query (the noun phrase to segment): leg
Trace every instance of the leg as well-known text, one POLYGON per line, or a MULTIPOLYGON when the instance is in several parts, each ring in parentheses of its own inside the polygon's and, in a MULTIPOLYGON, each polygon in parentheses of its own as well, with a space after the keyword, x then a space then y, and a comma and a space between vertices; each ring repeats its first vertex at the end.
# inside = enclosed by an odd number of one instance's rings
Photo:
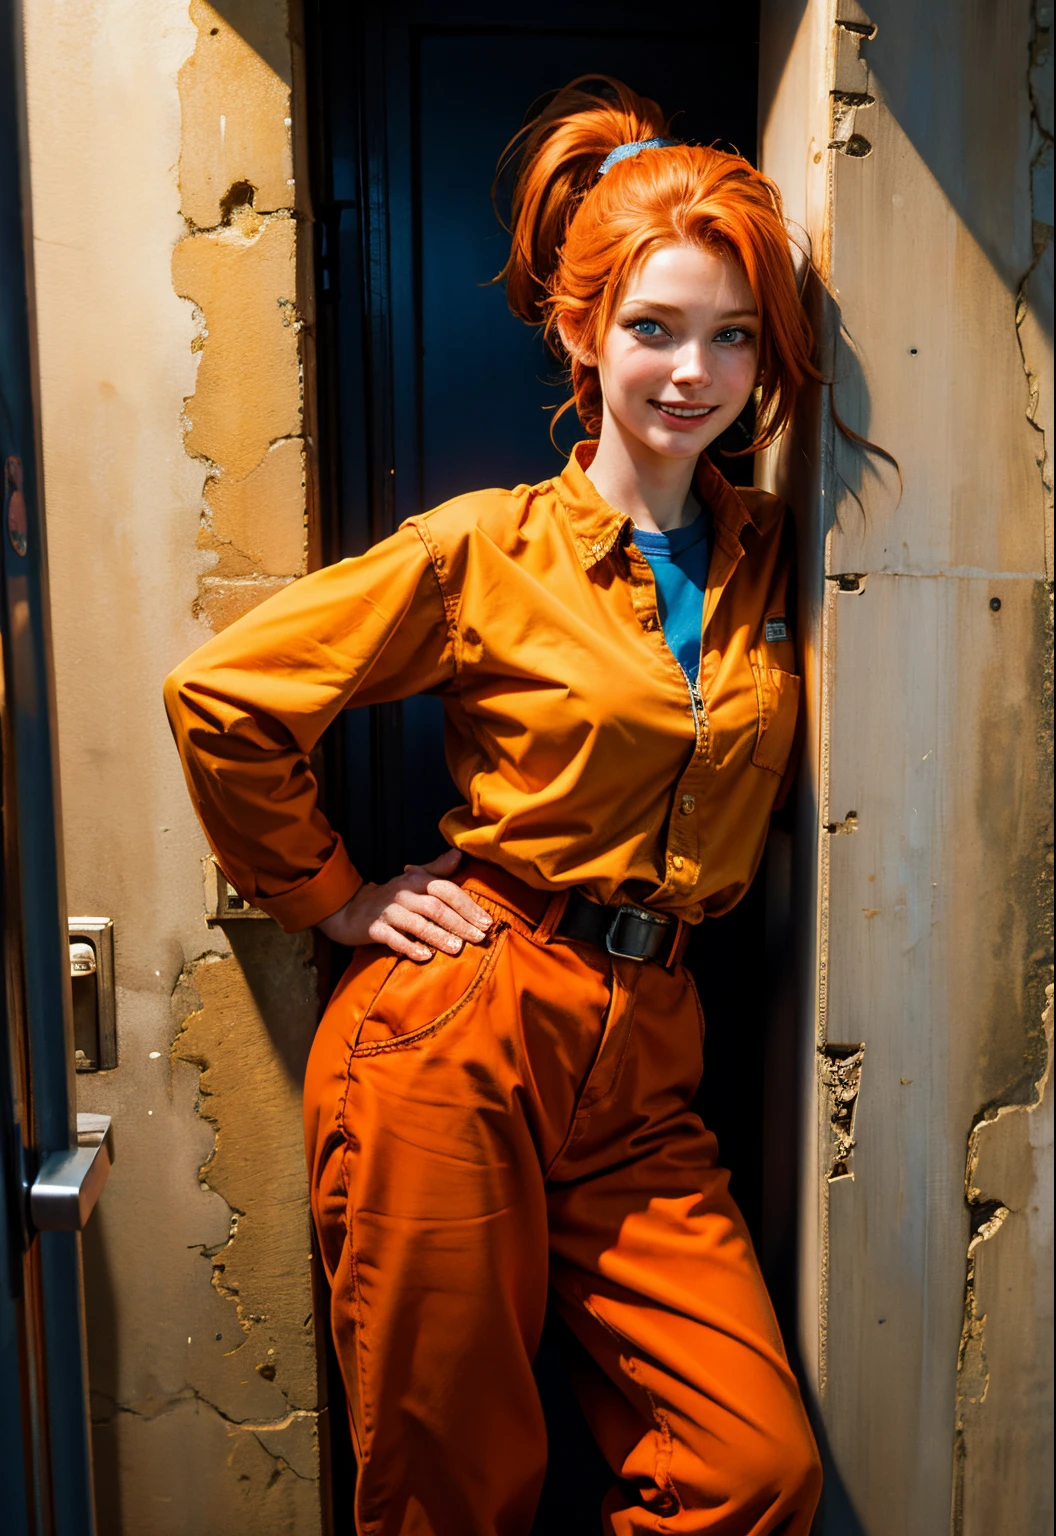
POLYGON ((321 1025, 306 1080, 306 1122, 313 1211, 332 1288, 334 1334, 349 1399, 359 1462, 356 1517, 359 1536, 528 1536, 545 1464, 545 1430, 531 1369, 545 1310, 548 1262, 543 1164, 554 1155, 574 1112, 576 1088, 590 1066, 608 994, 603 965, 562 961, 518 930, 500 927, 487 949, 468 947, 460 957, 437 956, 423 968, 368 949, 362 952, 321 1025))
POLYGON ((655 1531, 732 1536, 806 1536, 820 1490, 820 1463, 744 1223, 729 1195, 726 1172, 717 1167, 715 1141, 687 1108, 700 1071, 700 1025, 689 980, 649 967, 628 976, 630 1020, 618 1075, 579 1119, 571 1141, 552 1171, 549 1189, 553 1285, 559 1308, 588 1357, 578 1368, 581 1402, 619 1483, 605 1503, 606 1529, 619 1536, 655 1531))

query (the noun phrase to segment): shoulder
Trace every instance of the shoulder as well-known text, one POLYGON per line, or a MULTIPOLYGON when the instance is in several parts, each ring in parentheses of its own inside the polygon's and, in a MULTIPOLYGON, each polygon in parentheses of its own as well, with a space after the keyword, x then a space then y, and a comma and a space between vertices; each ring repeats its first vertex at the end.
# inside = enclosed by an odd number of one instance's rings
POLYGON ((486 489, 460 495, 429 511, 406 520, 403 528, 414 528, 435 557, 439 554, 447 565, 454 563, 476 543, 482 542, 509 550, 523 540, 527 527, 539 514, 551 512, 555 494, 552 480, 533 486, 523 484, 510 489, 486 489))

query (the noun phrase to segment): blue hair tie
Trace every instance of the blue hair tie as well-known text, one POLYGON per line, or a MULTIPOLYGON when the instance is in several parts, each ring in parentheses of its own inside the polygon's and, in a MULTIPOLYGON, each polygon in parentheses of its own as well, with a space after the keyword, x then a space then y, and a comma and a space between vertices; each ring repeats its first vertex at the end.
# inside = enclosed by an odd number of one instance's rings
POLYGON ((597 177, 605 175, 615 164, 638 155, 643 150, 677 146, 680 141, 658 137, 645 140, 621 144, 609 153, 598 170, 597 177))

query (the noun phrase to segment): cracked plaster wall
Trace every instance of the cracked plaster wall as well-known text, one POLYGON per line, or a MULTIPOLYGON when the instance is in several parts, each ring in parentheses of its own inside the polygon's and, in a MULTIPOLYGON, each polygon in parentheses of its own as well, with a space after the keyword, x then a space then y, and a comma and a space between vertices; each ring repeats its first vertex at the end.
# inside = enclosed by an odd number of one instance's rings
POLYGON ((815 742, 804 776, 817 793, 815 821, 800 828, 810 877, 799 886, 809 943, 802 994, 803 1065, 817 1119, 802 1165, 800 1341, 830 1462, 820 1530, 885 1536, 1051 1529, 1051 1143, 1052 809, 1052 235, 1051 4, 810 0, 796 7, 763 0, 762 159, 808 236, 831 298, 817 307, 840 415, 898 457, 904 482, 838 440, 829 417, 769 470, 798 499, 802 544, 825 578, 807 605, 805 666, 815 742), (866 1044, 845 1175, 831 1180, 832 1051, 847 1049, 866 1044))
POLYGON ((84 1240, 99 1528, 123 1536, 181 1536, 188 1530, 314 1533, 321 1527, 316 1366, 299 1085, 317 1011, 309 945, 252 919, 224 933, 205 924, 200 837, 160 704, 163 675, 209 634, 306 569, 309 542, 302 349, 310 300, 292 134, 291 83, 298 45, 288 37, 285 0, 210 5, 188 0, 36 0, 25 12, 44 445, 69 910, 115 919, 119 1068, 78 1078, 80 1106, 114 1115, 117 1163, 84 1240))

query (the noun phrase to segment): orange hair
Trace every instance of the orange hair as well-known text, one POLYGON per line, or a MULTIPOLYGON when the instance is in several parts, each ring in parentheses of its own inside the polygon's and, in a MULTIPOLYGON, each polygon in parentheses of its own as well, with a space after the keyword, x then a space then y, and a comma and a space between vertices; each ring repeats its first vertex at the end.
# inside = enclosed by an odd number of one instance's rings
POLYGON ((565 358, 558 322, 575 347, 570 360, 573 402, 588 433, 600 432, 602 400, 597 368, 582 361, 578 353, 597 356, 627 280, 653 251, 664 245, 689 243, 734 259, 744 272, 758 308, 760 381, 756 435, 746 451, 757 451, 773 442, 788 424, 804 381, 820 377, 811 360, 813 337, 800 300, 780 195, 774 183, 738 154, 684 144, 644 151, 616 163, 599 179, 599 167, 619 145, 667 135, 667 124, 657 104, 607 76, 582 76, 560 91, 506 148, 498 172, 518 161, 512 204, 512 250, 502 273, 512 313, 531 324, 543 324, 552 351, 565 358))

